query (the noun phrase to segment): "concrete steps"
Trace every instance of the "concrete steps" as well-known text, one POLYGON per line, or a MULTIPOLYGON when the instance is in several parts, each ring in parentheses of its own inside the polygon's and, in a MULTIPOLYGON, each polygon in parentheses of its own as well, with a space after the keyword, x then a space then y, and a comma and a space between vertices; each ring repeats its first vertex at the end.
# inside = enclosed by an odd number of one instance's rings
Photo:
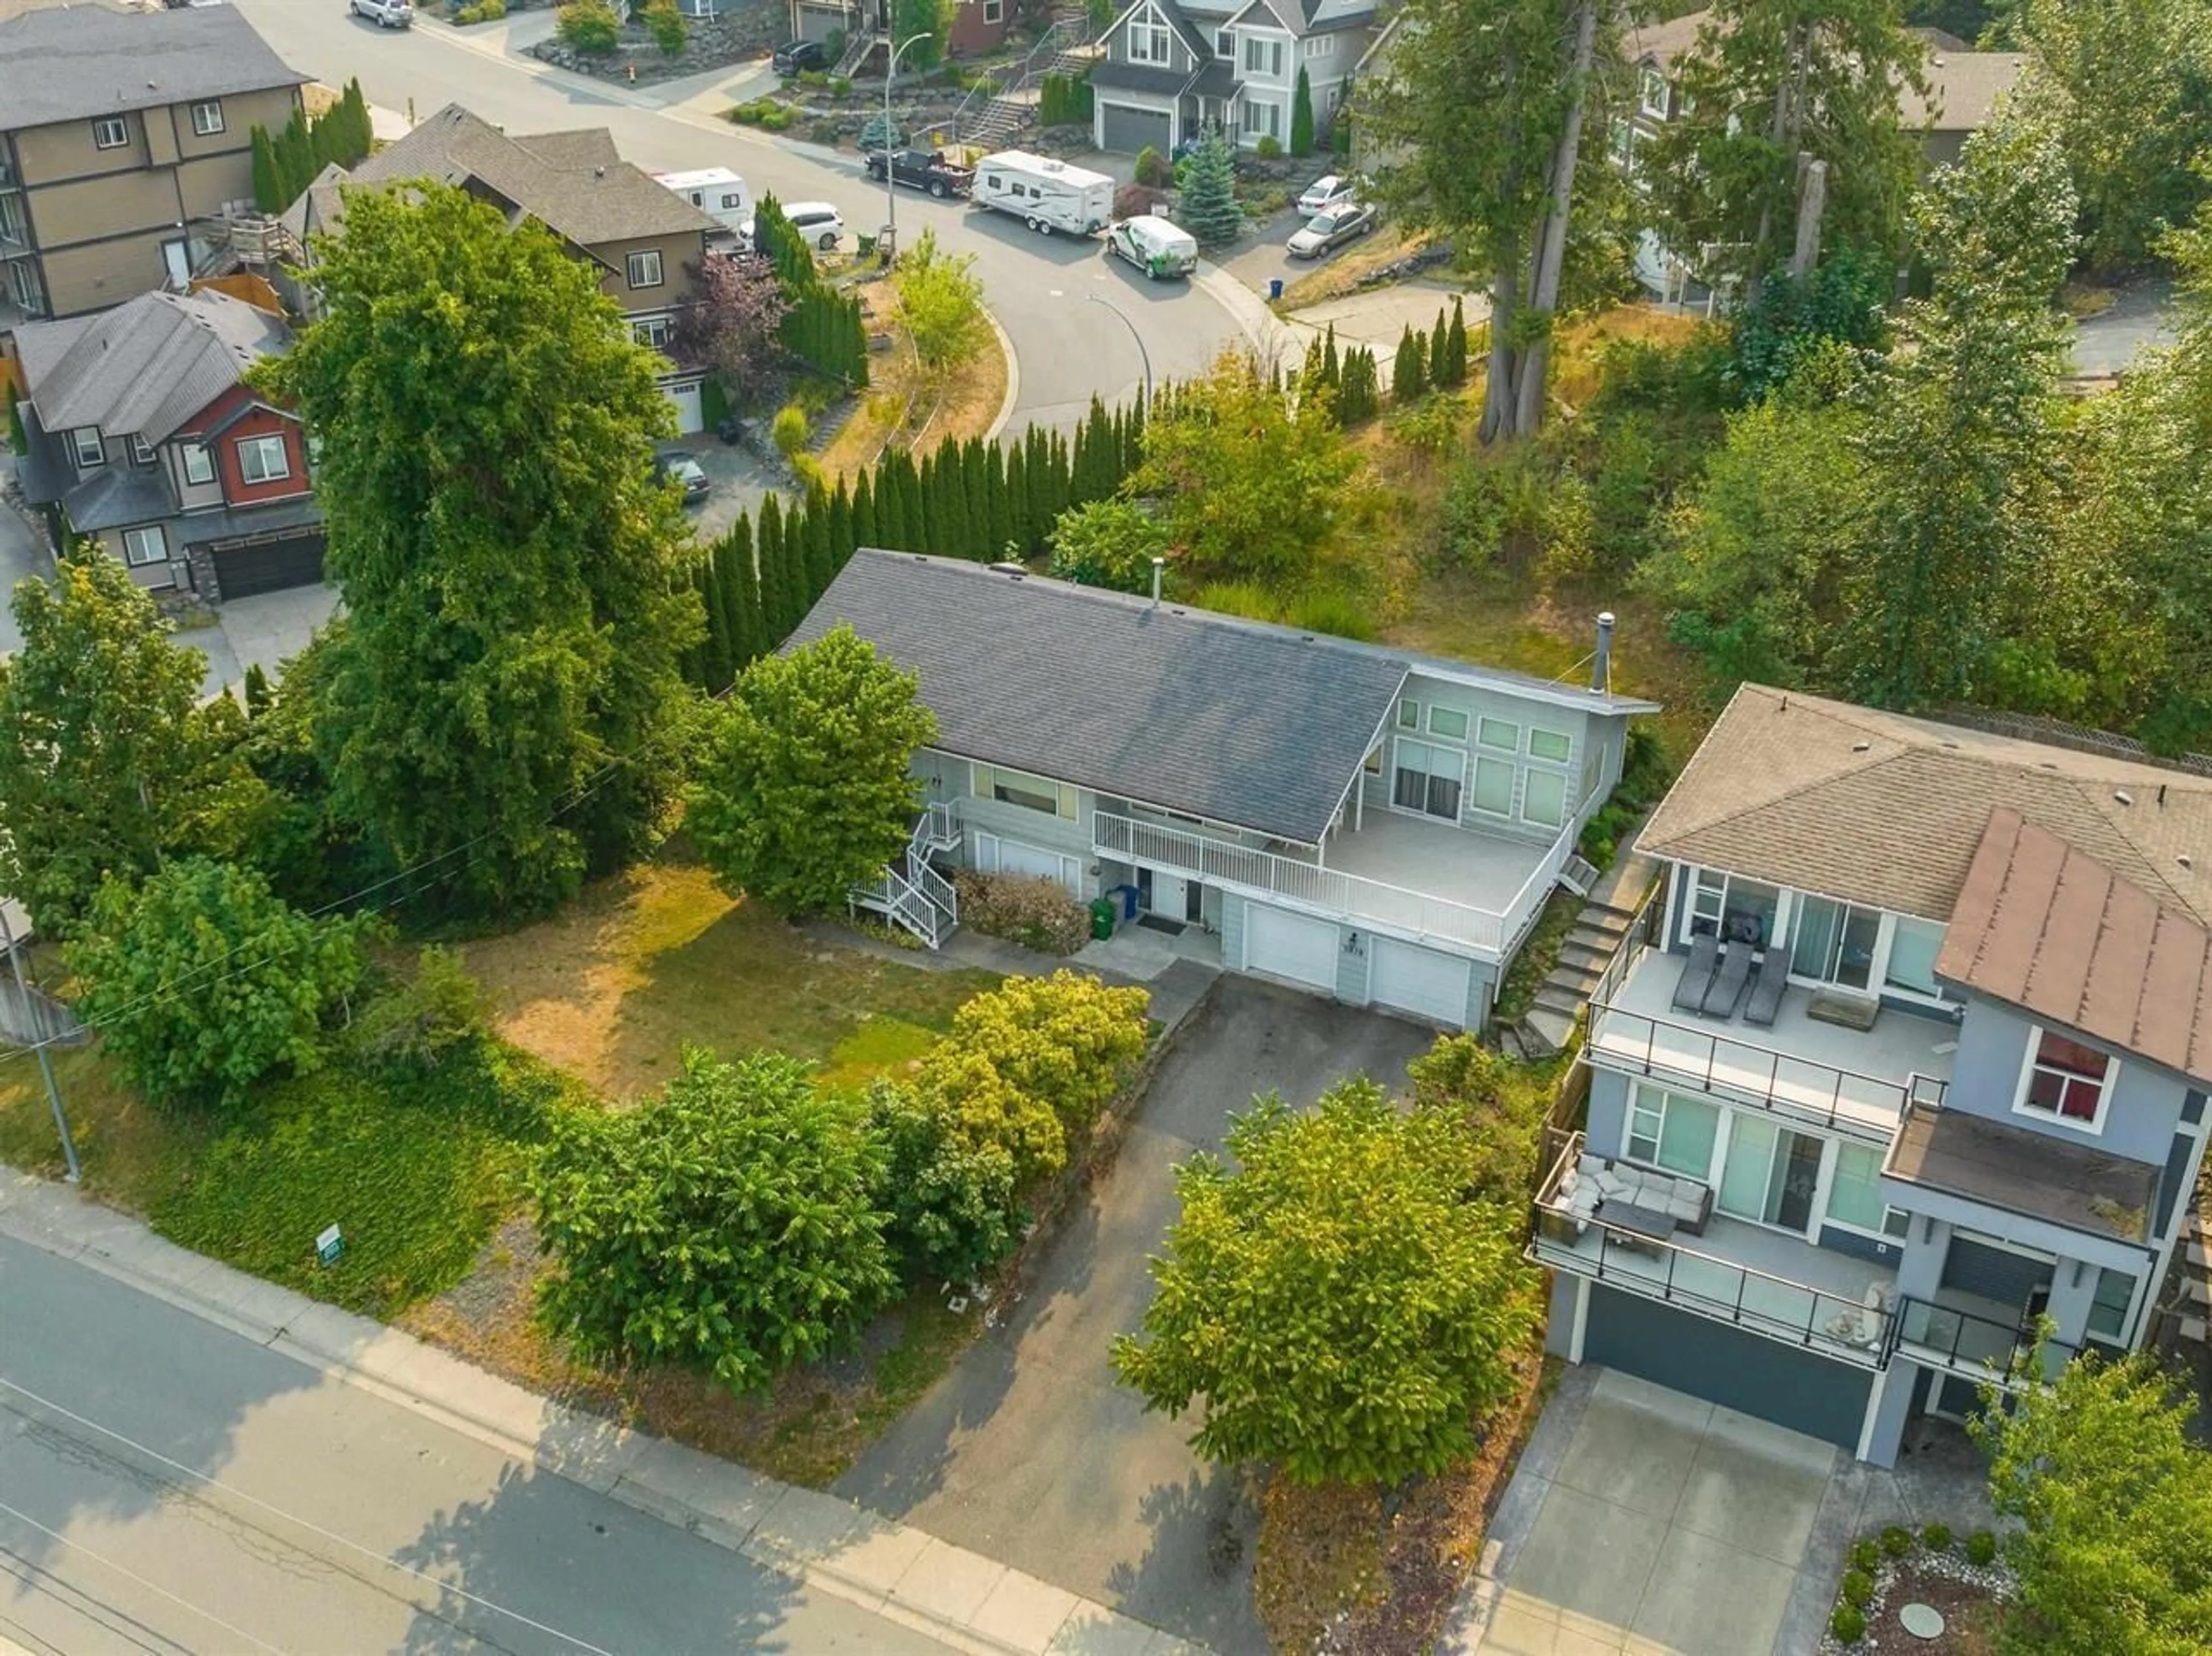
POLYGON ((1546 1058, 1565 1049, 1577 1018, 1597 988, 1605 971, 1623 945, 1635 922, 1634 911, 1595 899, 1585 904, 1560 946, 1559 955, 1516 1031, 1522 1047, 1534 1056, 1546 1058))

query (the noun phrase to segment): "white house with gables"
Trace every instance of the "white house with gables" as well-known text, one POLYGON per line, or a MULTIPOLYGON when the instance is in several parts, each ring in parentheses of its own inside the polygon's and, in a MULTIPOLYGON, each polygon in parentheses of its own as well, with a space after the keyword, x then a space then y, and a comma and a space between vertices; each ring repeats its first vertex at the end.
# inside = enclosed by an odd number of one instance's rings
POLYGON ((1024 873, 1059 881, 1080 899, 1119 893, 1154 928, 1185 932, 1229 970, 1265 974, 1354 1005, 1376 1005, 1455 1029, 1485 1023, 1500 977, 1556 884, 1589 876, 1573 853, 1580 829, 1620 776, 1629 717, 1657 710, 1652 703, 962 562, 866 550, 848 563, 793 637, 799 645, 844 624, 918 676, 940 735, 915 762, 927 801, 911 847, 866 902, 934 943, 957 922, 945 867, 1024 873))

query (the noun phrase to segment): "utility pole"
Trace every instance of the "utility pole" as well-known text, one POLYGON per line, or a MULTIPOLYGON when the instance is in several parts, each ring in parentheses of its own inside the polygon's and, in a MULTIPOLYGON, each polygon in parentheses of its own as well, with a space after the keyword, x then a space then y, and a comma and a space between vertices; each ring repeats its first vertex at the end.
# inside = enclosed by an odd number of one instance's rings
POLYGON ((887 33, 885 40, 888 53, 884 82, 883 121, 884 175, 887 208, 885 265, 889 265, 896 256, 896 188, 894 158, 899 145, 895 143, 891 116, 891 94, 898 57, 908 47, 922 40, 933 38, 933 31, 923 31, 902 42, 892 44, 887 33))
MULTIPOLYGON (((75 1184, 81 1180, 81 1166, 46 1040, 40 1039, 33 1044, 65 1158, 67 1182, 75 1184)), ((33 1017, 34 1003, 7 916, 5 901, 0 901, 0 950, 7 953, 27 1017, 33 1017)))

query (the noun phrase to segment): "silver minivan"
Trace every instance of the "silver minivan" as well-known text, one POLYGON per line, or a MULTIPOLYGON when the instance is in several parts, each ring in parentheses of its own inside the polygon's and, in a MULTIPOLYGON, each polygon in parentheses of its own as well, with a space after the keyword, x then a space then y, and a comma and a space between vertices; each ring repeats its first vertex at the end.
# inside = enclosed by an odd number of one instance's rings
POLYGON ((407 28, 411 27, 413 9, 410 0, 349 0, 350 11, 355 15, 369 19, 381 27, 407 28))

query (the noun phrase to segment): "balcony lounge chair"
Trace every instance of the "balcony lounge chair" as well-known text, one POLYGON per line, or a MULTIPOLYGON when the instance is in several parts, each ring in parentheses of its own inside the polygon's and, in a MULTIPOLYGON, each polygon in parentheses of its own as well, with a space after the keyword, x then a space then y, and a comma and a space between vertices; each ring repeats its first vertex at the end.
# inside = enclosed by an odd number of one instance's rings
POLYGON ((1674 993, 1672 1003, 1675 1010, 1698 1014, 1713 981, 1717 959, 1718 942, 1717 935, 1707 932, 1695 936, 1674 993))
POLYGON ((1726 1020, 1733 1017, 1744 992, 1751 970, 1751 947, 1741 943, 1730 946, 1721 957, 1719 967, 1703 999, 1700 1009, 1704 1016, 1726 1020))
POLYGON ((1759 963, 1751 980, 1750 991, 1742 1013, 1746 1023, 1762 1027, 1773 1026, 1787 983, 1787 965, 1778 950, 1770 950, 1759 963))

